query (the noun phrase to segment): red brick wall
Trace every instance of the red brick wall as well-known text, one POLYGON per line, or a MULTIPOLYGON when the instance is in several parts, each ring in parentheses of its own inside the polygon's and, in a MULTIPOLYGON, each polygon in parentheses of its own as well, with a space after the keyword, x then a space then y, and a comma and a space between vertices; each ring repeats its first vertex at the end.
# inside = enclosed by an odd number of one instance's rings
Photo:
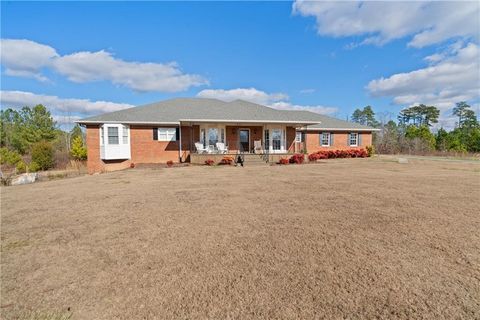
POLYGON ((154 127, 136 126, 131 126, 130 131, 131 161, 134 163, 164 163, 170 160, 175 162, 179 162, 179 141, 163 141, 153 140, 153 131, 154 127))
POLYGON ((333 145, 328 147, 324 147, 320 145, 320 138, 319 136, 322 131, 308 131, 305 135, 305 143, 307 148, 307 152, 310 153, 315 152, 320 150, 339 149, 364 148, 372 144, 372 136, 371 132, 358 132, 361 136, 361 144, 357 147, 351 147, 347 145, 348 133, 350 132, 332 132, 334 135, 333 141, 333 145))
POLYGON ((86 143, 88 152, 87 165, 87 169, 89 173, 100 172, 104 171, 104 165, 100 158, 100 139, 99 126, 87 126, 86 131, 86 143))

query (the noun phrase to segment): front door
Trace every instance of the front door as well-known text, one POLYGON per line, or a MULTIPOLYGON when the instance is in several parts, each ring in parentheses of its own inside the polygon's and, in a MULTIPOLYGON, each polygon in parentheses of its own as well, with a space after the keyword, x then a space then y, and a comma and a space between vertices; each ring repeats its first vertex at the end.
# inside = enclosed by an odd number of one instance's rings
POLYGON ((239 132, 240 147, 240 151, 249 152, 250 150, 250 131, 247 129, 240 129, 239 132))

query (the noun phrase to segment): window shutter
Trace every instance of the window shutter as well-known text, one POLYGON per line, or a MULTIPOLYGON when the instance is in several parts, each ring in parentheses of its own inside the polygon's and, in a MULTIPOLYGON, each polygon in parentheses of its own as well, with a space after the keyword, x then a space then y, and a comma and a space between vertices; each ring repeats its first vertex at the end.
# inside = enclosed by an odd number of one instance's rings
POLYGON ((322 146, 322 137, 323 133, 321 131, 319 134, 319 146, 322 146))
POLYGON ((347 146, 350 146, 350 139, 351 133, 347 133, 347 146))
POLYGON ((330 134, 330 144, 328 145, 333 146, 334 142, 334 134, 332 131, 330 134))
POLYGON ((178 126, 176 129, 176 140, 179 141, 180 139, 180 132, 178 126))
POLYGON ((361 137, 362 137, 361 133, 358 133, 357 137, 358 141, 357 140, 357 145, 360 146, 362 145, 362 142, 361 137))
POLYGON ((153 140, 158 140, 158 128, 153 128, 153 140))

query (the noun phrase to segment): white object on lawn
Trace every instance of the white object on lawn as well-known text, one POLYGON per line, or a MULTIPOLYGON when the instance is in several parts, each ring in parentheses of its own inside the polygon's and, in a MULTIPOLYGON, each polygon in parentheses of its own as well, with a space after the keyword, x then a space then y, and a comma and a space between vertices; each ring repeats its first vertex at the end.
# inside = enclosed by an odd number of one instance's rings
POLYGON ((34 183, 36 180, 38 176, 37 177, 37 173, 24 173, 12 179, 11 184, 12 186, 16 185, 20 185, 34 183))

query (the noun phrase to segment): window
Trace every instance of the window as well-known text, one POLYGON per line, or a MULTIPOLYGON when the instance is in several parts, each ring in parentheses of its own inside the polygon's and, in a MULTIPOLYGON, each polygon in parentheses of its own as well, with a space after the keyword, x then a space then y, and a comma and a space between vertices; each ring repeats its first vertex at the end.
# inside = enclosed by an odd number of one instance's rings
POLYGON ((158 140, 161 141, 176 141, 176 128, 158 128, 158 140))
POLYGON ((202 143, 204 147, 213 146, 215 147, 217 142, 221 142, 225 143, 226 141, 226 131, 227 133, 225 126, 214 124, 203 124, 205 125, 200 125, 200 142, 202 143))
POLYGON ((330 146, 330 133, 322 133, 321 136, 321 146, 330 146))
POLYGON ((271 130, 272 140, 272 149, 275 150, 281 150, 282 138, 282 130, 280 129, 273 129, 271 130))
POLYGON ((100 128, 100 145, 103 145, 104 143, 104 128, 102 125, 100 128))
POLYGON ((296 137, 295 141, 298 142, 302 142, 302 132, 298 131, 296 133, 296 137))
POLYGON ((358 144, 358 133, 350 133, 349 136, 349 145, 352 146, 357 146, 358 144))
POLYGON ((269 149, 270 143, 269 134, 269 130, 267 129, 265 129, 264 134, 265 144, 265 148, 268 149, 269 149))
POLYGON ((203 145, 204 149, 206 146, 206 135, 205 130, 203 127, 200 132, 200 141, 203 145))
POLYGON ((212 145, 215 146, 218 141, 218 129, 216 128, 209 128, 208 131, 208 145, 212 145))
POLYGON ((122 130, 123 136, 123 144, 128 144, 128 128, 127 126, 123 126, 122 130))
POLYGON ((119 144, 119 138, 118 131, 118 127, 107 127, 108 137, 108 144, 119 144))

